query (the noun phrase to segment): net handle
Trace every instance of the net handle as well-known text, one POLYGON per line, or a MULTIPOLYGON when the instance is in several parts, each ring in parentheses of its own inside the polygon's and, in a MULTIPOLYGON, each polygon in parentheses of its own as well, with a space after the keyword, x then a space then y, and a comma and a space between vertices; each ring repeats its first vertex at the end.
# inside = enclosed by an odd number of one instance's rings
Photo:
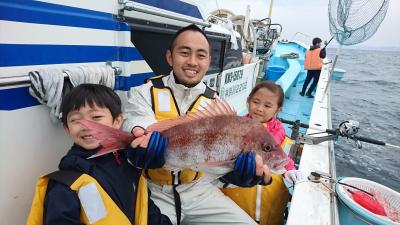
POLYGON ((336 53, 332 66, 332 67, 329 71, 328 79, 324 92, 324 94, 323 94, 321 99, 320 102, 323 102, 324 100, 330 85, 332 78, 333 74, 337 61, 338 58, 342 47, 342 45, 339 45, 339 46, 336 53))

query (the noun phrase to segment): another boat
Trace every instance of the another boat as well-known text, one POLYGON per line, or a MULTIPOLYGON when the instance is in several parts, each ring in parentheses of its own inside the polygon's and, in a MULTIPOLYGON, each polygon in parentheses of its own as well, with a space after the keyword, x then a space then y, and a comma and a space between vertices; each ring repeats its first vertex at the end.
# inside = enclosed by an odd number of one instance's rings
POLYGON ((332 79, 335 80, 340 80, 345 76, 343 75, 347 72, 345 70, 338 68, 334 68, 332 79))

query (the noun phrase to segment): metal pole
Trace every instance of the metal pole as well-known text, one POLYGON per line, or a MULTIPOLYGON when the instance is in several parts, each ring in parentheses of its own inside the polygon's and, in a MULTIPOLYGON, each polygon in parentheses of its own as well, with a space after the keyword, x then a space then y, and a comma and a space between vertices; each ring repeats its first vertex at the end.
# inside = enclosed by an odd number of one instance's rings
POLYGON ((274 0, 269 0, 271 1, 269 7, 269 9, 268 18, 272 18, 271 15, 272 17, 272 12, 273 4, 274 0))

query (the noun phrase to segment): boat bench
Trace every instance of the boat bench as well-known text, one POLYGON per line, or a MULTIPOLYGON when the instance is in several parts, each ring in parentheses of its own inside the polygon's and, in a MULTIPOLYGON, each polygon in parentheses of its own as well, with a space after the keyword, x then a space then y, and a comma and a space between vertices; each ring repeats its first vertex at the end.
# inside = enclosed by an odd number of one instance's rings
POLYGON ((291 86, 295 86, 296 82, 297 84, 298 75, 301 71, 302 69, 297 59, 286 59, 288 63, 289 66, 285 73, 275 82, 280 85, 282 88, 284 92, 286 97, 290 97, 286 95, 290 94, 287 92, 291 86))

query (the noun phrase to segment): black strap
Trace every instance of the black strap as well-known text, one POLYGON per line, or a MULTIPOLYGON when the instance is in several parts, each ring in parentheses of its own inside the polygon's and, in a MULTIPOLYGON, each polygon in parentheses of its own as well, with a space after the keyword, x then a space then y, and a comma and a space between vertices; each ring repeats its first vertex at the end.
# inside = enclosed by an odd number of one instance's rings
POLYGON ((179 185, 173 185, 173 189, 175 205, 176 216, 177 220, 177 225, 180 225, 181 217, 181 202, 179 194, 176 189, 176 187, 179 185))
POLYGON ((195 180, 198 178, 199 174, 198 170, 197 172, 196 170, 196 174, 194 178, 192 179, 195 180))
MULTIPOLYGON (((174 199, 177 222, 177 225, 180 225, 181 219, 181 200, 179 194, 176 189, 176 188, 180 183, 179 181, 178 184, 175 184, 175 173, 174 175, 172 171, 171 172, 173 185, 173 189, 174 199)), ((178 176, 179 178, 179 173, 178 176)))
POLYGON ((214 90, 210 88, 206 85, 206 87, 205 91, 203 95, 207 98, 211 99, 215 99, 215 95, 216 91, 214 91, 214 90))
POLYGON ((165 76, 159 76, 161 77, 151 78, 150 79, 150 80, 155 88, 164 88, 165 86, 162 80, 162 78, 165 76))
POLYGON ((70 186, 84 173, 70 170, 60 170, 51 173, 47 175, 46 176, 50 179, 66 185, 69 187, 70 186))

